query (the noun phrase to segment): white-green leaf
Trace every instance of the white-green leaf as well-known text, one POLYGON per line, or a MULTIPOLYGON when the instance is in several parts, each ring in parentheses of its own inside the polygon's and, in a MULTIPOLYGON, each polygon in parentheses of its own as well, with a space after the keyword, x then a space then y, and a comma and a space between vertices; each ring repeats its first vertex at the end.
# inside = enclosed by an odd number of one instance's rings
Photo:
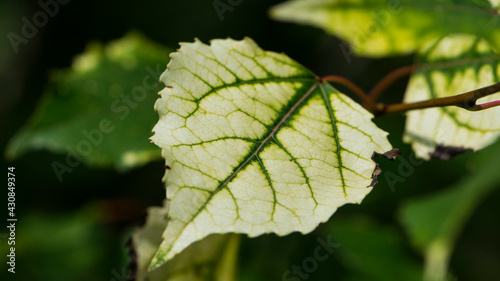
POLYGON ((314 74, 285 55, 261 50, 250 38, 240 41, 228 40, 213 40, 210 46, 198 41, 191 43, 182 43, 179 51, 171 55, 171 61, 161 79, 166 86, 155 106, 161 118, 154 129, 153 142, 160 146, 167 165, 165 177, 167 198, 171 200, 170 221, 163 235, 164 240, 150 267, 155 268, 171 258, 195 241, 214 233, 238 232, 254 236, 273 232, 281 236, 296 231, 308 233, 320 223, 326 221, 338 207, 347 203, 359 203, 369 192, 375 165, 371 158, 374 151, 382 153, 391 149, 385 133, 371 122, 372 115, 356 103, 327 84, 321 83, 314 74))
MULTIPOLYGON (((407 0, 292 0, 271 8, 271 16, 275 19, 316 26, 348 42, 355 53, 368 56, 382 56, 404 54, 419 50, 428 42, 447 35, 460 33, 476 35, 487 39, 500 51, 500 16, 492 6, 496 3, 491 3, 486 0, 473 1, 465 0, 421 0, 417 1, 407 0)), ((351 49, 341 44, 339 50, 343 50, 345 55, 351 55, 351 49)))
POLYGON ((162 266, 152 271, 148 271, 148 267, 162 240, 162 234, 168 223, 167 215, 169 206, 166 204, 162 207, 149 207, 147 220, 144 226, 133 233, 132 240, 136 255, 137 270, 135 280, 140 281, 206 281, 210 280, 215 281, 231 281, 236 280, 236 270, 239 241, 239 236, 234 234, 212 235, 204 239, 193 244, 180 254, 162 266))
MULTIPOLYGON (((496 83, 500 81, 500 56, 494 53, 485 41, 472 36, 455 35, 438 40, 419 57, 420 69, 411 77, 404 101, 407 103, 460 94, 496 83)), ((411 111, 407 114, 406 129, 404 140, 411 143, 418 157, 427 158, 434 152, 437 146, 446 147, 460 147, 474 149, 481 149, 495 140, 500 135, 500 107, 493 108, 477 112, 472 112, 456 107, 441 107, 422 110, 411 111)), ((500 93, 479 100, 478 104, 500 99, 500 93)))

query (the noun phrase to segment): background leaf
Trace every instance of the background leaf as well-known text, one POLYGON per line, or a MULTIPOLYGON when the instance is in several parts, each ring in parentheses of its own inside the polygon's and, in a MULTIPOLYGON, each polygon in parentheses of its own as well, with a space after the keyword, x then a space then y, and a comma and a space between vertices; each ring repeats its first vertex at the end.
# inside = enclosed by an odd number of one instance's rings
POLYGON ((354 216, 338 220, 328 226, 328 233, 332 235, 332 240, 337 241, 340 245, 336 251, 340 261, 348 267, 353 275, 349 280, 369 280, 374 281, 397 280, 411 280, 418 281, 422 280, 421 264, 407 251, 401 237, 396 230, 388 226, 379 225, 367 218, 354 216))
POLYGON ((137 274, 135 280, 140 281, 206 281, 210 280, 219 281, 229 281, 236 280, 236 271, 238 262, 239 236, 234 234, 218 235, 212 235, 198 242, 193 244, 180 254, 162 266, 152 271, 148 271, 148 267, 162 240, 162 234, 168 222, 168 205, 161 207, 153 207, 149 208, 146 224, 132 235, 133 243, 137 256, 137 274))
POLYGON ((500 175, 498 169, 500 162, 500 142, 475 155, 475 173, 468 176, 455 185, 438 193, 409 201, 401 208, 400 219, 407 231, 415 247, 424 253, 426 257, 426 280, 441 280, 445 277, 449 260, 455 244, 468 219, 483 199, 495 189, 499 188, 500 175))
POLYGON ((253 236, 271 232, 283 235, 296 231, 307 233, 329 218, 338 207, 347 203, 359 203, 372 189, 372 176, 376 165, 372 158, 374 151, 383 153, 391 149, 385 133, 371 122, 372 115, 359 105, 327 84, 319 82, 312 73, 283 54, 263 51, 250 38, 241 41, 227 40, 213 40, 210 46, 199 42, 181 44, 181 49, 173 55, 166 72, 160 77, 166 86, 155 106, 161 117, 154 129, 153 141, 162 148, 167 167, 165 175, 167 198, 171 200, 170 221, 163 235, 164 240, 152 263, 153 269, 167 261, 192 243, 212 233, 240 232, 253 236))
POLYGON ((489 0, 493 7, 498 8, 500 5, 500 0, 489 0))
POLYGON ((144 164, 160 157, 159 149, 148 142, 156 117, 152 110, 157 91, 161 88, 158 78, 168 59, 169 49, 152 43, 138 34, 130 34, 123 38, 103 46, 99 44, 91 44, 86 52, 76 58, 71 69, 55 72, 53 78, 29 123, 11 139, 7 152, 8 157, 17 157, 28 151, 42 148, 67 155, 66 163, 59 163, 58 170, 63 174, 65 169, 70 169, 82 161, 91 166, 108 167, 113 166, 119 169, 126 169, 144 164))
POLYGON ((73 212, 62 214, 47 212, 32 213, 19 219, 16 224, 14 244, 8 245, 7 240, 9 233, 1 233, 0 241, 1 261, 3 265, 0 275, 1 280, 42 280, 65 281, 70 275, 72 280, 79 281, 91 280, 102 281, 110 281, 115 275, 120 275, 122 280, 128 280, 128 274, 122 275, 125 271, 120 267, 122 242, 115 239, 104 221, 105 214, 94 204, 90 204, 73 212), (10 247, 15 247, 15 275, 7 271, 10 251, 10 247), (21 266, 30 263, 29 267, 21 266), (104 250, 102 245, 108 245, 104 250), (55 268, 54 263, 60 265, 55 268))
POLYGON ((378 57, 383 56, 407 54, 419 50, 429 42, 450 34, 462 33, 480 36, 487 40, 500 50, 500 17, 487 0, 478 1, 456 0, 452 1, 442 0, 425 0, 417 1, 405 0, 399 1, 385 0, 292 0, 271 8, 271 16, 276 19, 311 25, 324 29, 329 33, 337 36, 346 41, 352 46, 352 50, 346 45, 340 45, 344 55, 350 56, 353 52, 360 55, 378 57))
MULTIPOLYGON (((500 82, 500 56, 494 53, 486 41, 473 36, 454 35, 446 37, 435 42, 418 57, 419 68, 411 77, 404 101, 407 103, 460 94, 500 82)), ((500 134, 500 107, 477 112, 472 112, 456 107, 441 107, 428 109, 411 111, 407 113, 407 119, 404 140, 411 143, 417 156, 428 159, 438 146, 480 149, 493 142, 500 134)), ((500 93, 477 100, 479 104, 500 99, 500 93)))

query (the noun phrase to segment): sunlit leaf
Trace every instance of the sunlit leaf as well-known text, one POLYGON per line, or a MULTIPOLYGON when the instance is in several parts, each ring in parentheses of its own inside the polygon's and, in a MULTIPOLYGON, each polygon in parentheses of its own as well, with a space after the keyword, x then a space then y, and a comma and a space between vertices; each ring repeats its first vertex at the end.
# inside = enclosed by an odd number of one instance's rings
POLYGON ((236 280, 236 272, 239 237, 234 234, 212 235, 204 239, 193 244, 180 254, 162 266, 152 271, 148 271, 148 267, 162 240, 162 234, 168 222, 168 207, 151 207, 148 212, 148 217, 145 226, 137 230, 133 235, 133 243, 137 256, 137 273, 135 281, 204 281, 208 280, 219 281, 229 281, 236 280))
MULTIPOLYGON (((490 46, 483 40, 470 36, 461 36, 457 35, 447 37, 439 40, 425 51, 419 58, 420 67, 416 73, 411 77, 404 101, 408 103, 436 98, 456 95, 500 82, 500 56, 493 53, 490 46)), ((418 157, 427 158, 439 148, 434 155, 440 157, 441 152, 448 147, 458 147, 474 149, 481 149, 494 141, 500 135, 500 107, 477 112, 472 112, 456 107, 441 107, 422 110, 416 110, 408 112, 404 140, 411 143, 418 157)), ((500 99, 500 93, 478 100, 479 104, 500 99)))
POLYGON ((415 247, 424 253, 427 258, 427 274, 430 279, 437 280, 445 275, 450 256, 456 240, 463 229, 467 220, 485 197, 495 189, 499 188, 500 174, 498 170, 500 163, 500 142, 476 154, 475 171, 455 185, 439 193, 412 200, 403 205, 400 215, 400 220, 405 227, 415 247))
POLYGON ((332 34, 340 37, 351 45, 352 50, 346 45, 339 46, 346 56, 350 56, 352 51, 357 54, 369 56, 383 56, 409 53, 422 48, 428 41, 435 40, 449 34, 464 33, 481 36, 494 44, 496 48, 500 51, 500 17, 497 12, 487 0, 476 1, 458 0, 453 1, 441 0, 422 0, 418 1, 406 0, 397 1, 391 0, 292 0, 274 7, 271 11, 271 16, 276 19, 311 25, 321 28, 332 34))
POLYGON ((315 75, 283 54, 263 51, 249 38, 239 41, 229 40, 213 40, 210 46, 199 41, 181 44, 180 50, 172 55, 167 70, 161 77, 166 86, 155 106, 161 118, 154 129, 153 142, 160 146, 166 162, 165 178, 168 198, 171 202, 170 221, 163 235, 164 240, 151 265, 153 269, 174 256, 192 243, 212 233, 240 232, 253 236, 273 232, 283 236, 297 230, 307 234, 320 223, 326 221, 338 207, 347 203, 359 203, 370 191, 375 164, 371 157, 375 151, 382 153, 392 149, 386 138, 387 133, 377 128, 371 121, 373 115, 326 83, 320 83, 315 75))
POLYGON ((162 88, 158 79, 168 60, 169 49, 155 44, 136 34, 131 34, 104 46, 97 44, 91 44, 86 52, 76 57, 71 69, 58 71, 54 74, 49 85, 29 123, 13 137, 7 150, 8 157, 17 157, 33 149, 48 149, 54 152, 67 154, 72 159, 60 164, 70 168, 82 161, 91 166, 126 168, 138 166, 160 157, 159 149, 147 141, 157 118, 155 113, 150 110, 157 98, 157 91, 162 88))

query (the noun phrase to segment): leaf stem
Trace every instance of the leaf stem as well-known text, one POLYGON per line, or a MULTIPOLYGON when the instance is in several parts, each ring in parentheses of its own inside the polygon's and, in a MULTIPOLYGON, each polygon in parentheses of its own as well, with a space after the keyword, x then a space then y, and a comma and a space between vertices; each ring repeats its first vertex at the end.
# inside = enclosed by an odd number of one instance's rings
POLYGON ((377 83, 369 93, 368 95, 370 99, 374 102, 378 100, 378 99, 385 90, 393 83, 398 79, 404 76, 409 75, 419 66, 417 65, 409 65, 411 66, 407 66, 396 69, 388 74, 377 83))
POLYGON ((320 77, 320 81, 325 82, 332 82, 340 84, 348 88, 356 94, 362 101, 364 107, 367 108, 372 108, 375 106, 374 102, 368 95, 368 94, 354 83, 346 78, 336 75, 328 75, 321 78, 320 77))
POLYGON ((375 102, 380 96, 383 91, 396 80, 404 76, 412 73, 419 65, 411 65, 396 69, 387 75, 378 83, 374 87, 368 94, 354 83, 346 78, 336 75, 329 75, 319 78, 320 82, 331 82, 340 84, 348 88, 356 94, 362 101, 362 106, 377 116, 395 113, 400 113, 412 110, 422 109, 435 107, 454 106, 460 107, 470 111, 479 111, 498 106, 500 106, 500 100, 490 102, 482 104, 477 104, 477 100, 495 93, 500 92, 500 82, 486 87, 449 97, 437 98, 419 102, 409 103, 404 103, 388 105, 380 103, 376 104, 375 102))
POLYGON ((378 116, 388 114, 405 112, 410 110, 430 108, 434 107, 455 106, 463 108, 470 111, 478 111, 494 107, 500 105, 500 100, 486 103, 484 104, 476 104, 477 100, 495 93, 500 92, 500 82, 492 85, 482 88, 454 96, 432 99, 424 101, 412 103, 406 103, 389 105, 381 104, 376 104, 374 111, 374 114, 378 116))

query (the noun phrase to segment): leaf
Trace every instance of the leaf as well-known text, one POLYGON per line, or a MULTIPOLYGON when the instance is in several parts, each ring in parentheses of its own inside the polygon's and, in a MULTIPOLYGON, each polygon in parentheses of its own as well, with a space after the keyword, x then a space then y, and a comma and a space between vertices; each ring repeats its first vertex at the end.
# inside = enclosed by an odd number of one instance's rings
MULTIPOLYGON (((130 34, 105 46, 91 43, 86 52, 76 57, 71 69, 56 72, 28 124, 11 139, 6 152, 9 157, 18 157, 31 150, 40 149, 47 149, 57 153, 62 153, 74 158, 71 163, 82 161, 91 166, 107 167, 114 166, 120 169, 125 169, 141 165, 160 157, 159 149, 147 141, 157 117, 148 109, 152 108, 157 97, 156 92, 161 88, 158 79, 162 68, 168 61, 169 49, 152 43, 138 34, 130 34)), ((70 163, 64 164, 71 167, 70 163)))
POLYGON ((22 219, 15 223, 15 239, 9 240, 9 228, 0 233, 0 251, 5 254, 0 257, 0 262, 5 265, 0 275, 0 280, 40 280, 63 281, 68 280, 68 271, 73 274, 71 280, 79 281, 92 280, 102 280, 102 276, 112 276, 110 270, 115 268, 119 271, 116 252, 121 245, 116 239, 112 239, 108 225, 103 223, 103 214, 92 203, 75 210, 65 210, 61 212, 49 212, 38 209, 25 212, 21 215, 22 219), (10 252, 11 247, 15 247, 15 258, 14 265, 15 275, 7 271, 10 252), (30 264, 30 270, 21 270, 21 264, 30 264))
POLYGON ((452 1, 444 0, 423 0, 419 1, 405 0, 398 1, 390 0, 292 0, 271 8, 271 15, 274 19, 312 25, 324 29, 329 33, 335 35, 348 42, 352 47, 343 44, 339 45, 347 59, 353 52, 360 55, 376 57, 407 54, 421 49, 426 43, 451 34, 461 33, 481 36, 492 43, 500 51, 500 17, 496 10, 492 8, 492 4, 485 0, 476 1, 456 0, 452 1))
MULTIPOLYGON (((471 36, 455 35, 439 40, 429 47, 419 58, 420 67, 417 72, 412 75, 404 100, 406 103, 420 101, 435 98, 456 95, 497 83, 500 79, 500 56, 494 53, 489 45, 483 40, 471 36)), ((441 107, 422 110, 415 110, 407 113, 406 129, 404 138, 405 142, 410 142, 417 156, 426 159, 438 148, 437 153, 439 157, 442 146, 451 149, 455 147, 469 148, 475 150, 483 148, 497 139, 500 133, 500 107, 477 112, 472 112, 456 107, 441 107)), ((481 103, 500 99, 500 94, 495 94, 477 101, 481 103)))
POLYGON ((410 252, 404 250, 404 245, 402 241, 402 236, 396 230, 389 227, 377 224, 363 217, 352 217, 348 219, 339 220, 329 226, 328 231, 331 235, 333 240, 339 243, 340 247, 335 250, 340 259, 353 274, 360 275, 359 280, 371 280, 375 281, 396 280, 413 280, 418 281, 422 280, 421 265, 418 261, 413 258, 410 252))
POLYGON ((199 41, 181 44, 180 50, 172 55, 166 71, 161 77, 166 86, 155 106, 161 118, 154 129, 153 142, 162 148, 167 167, 165 175, 167 198, 171 200, 170 221, 163 235, 164 240, 150 267, 155 268, 179 253, 190 244, 212 233, 239 232, 254 236, 272 232, 283 235, 296 231, 308 233, 320 223, 326 221, 339 206, 348 203, 358 203, 369 193, 375 164, 371 159, 374 151, 383 152, 391 149, 385 133, 371 122, 372 115, 350 99, 316 77, 309 71, 283 54, 263 51, 250 38, 241 41, 227 40, 213 40, 210 47, 199 41))
POLYGON ((498 170, 500 163, 500 141, 475 155, 476 159, 476 171, 463 178, 455 185, 443 191, 407 202, 401 207, 399 218, 409 235, 414 246, 425 254, 427 259, 428 275, 439 275, 437 276, 428 276, 428 279, 437 280, 445 274, 450 255, 453 250, 455 242, 475 208, 495 189, 499 188, 500 174, 498 170))
POLYGON ((145 226, 139 229, 132 235, 133 243, 137 256, 137 273, 135 281, 161 281, 172 280, 181 281, 185 280, 190 281, 203 281, 208 280, 227 281, 236 280, 236 270, 239 241, 239 237, 233 234, 219 235, 212 235, 204 239, 193 244, 180 254, 162 266, 153 271, 148 271, 148 267, 162 240, 161 236, 168 222, 167 216, 168 212, 168 205, 161 207, 149 207, 147 220, 145 226))

